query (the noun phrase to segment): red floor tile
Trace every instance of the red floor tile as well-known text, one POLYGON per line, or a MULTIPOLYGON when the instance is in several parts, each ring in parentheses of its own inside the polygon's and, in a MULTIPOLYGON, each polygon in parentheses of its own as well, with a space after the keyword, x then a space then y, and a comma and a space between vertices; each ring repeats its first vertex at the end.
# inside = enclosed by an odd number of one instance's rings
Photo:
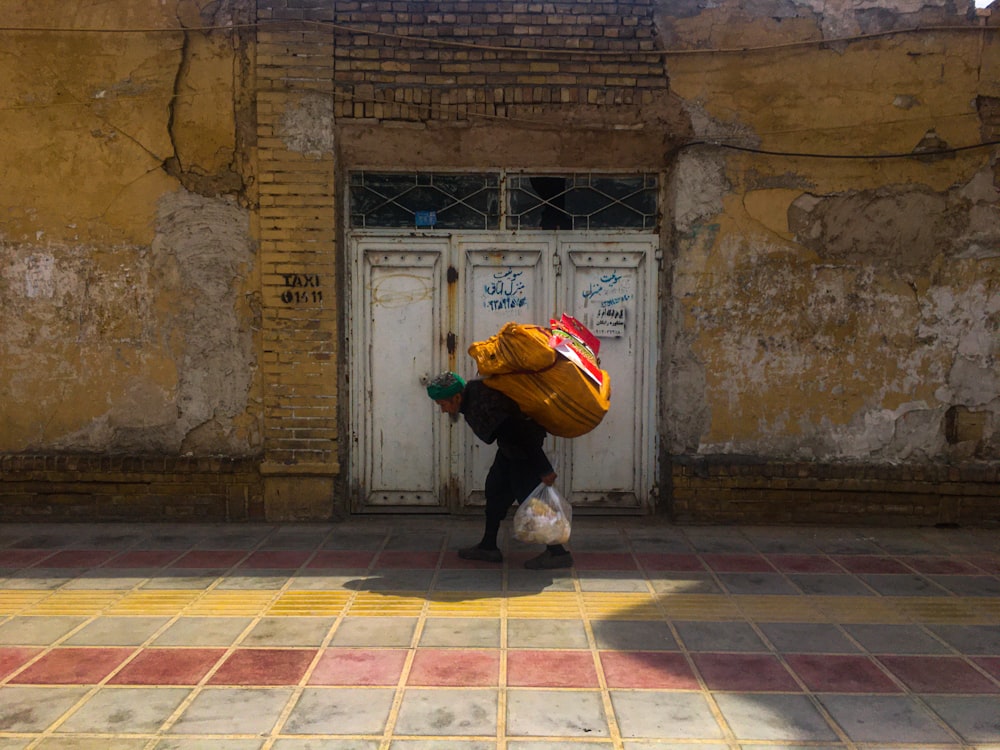
POLYGON ((170 567, 181 568, 227 568, 235 564, 245 556, 246 552, 235 550, 194 550, 187 553, 173 563, 170 567))
POLYGON ((142 651, 117 674, 110 680, 108 684, 149 685, 197 685, 225 653, 225 648, 150 648, 142 651))
POLYGON ((239 564, 238 569, 281 569, 285 570, 296 569, 302 566, 308 559, 311 553, 306 551, 284 550, 273 550, 269 551, 258 551, 253 553, 244 561, 239 564))
POLYGON ((821 692, 893 693, 902 691, 868 657, 851 655, 830 655, 791 654, 785 657, 792 670, 797 673, 810 690, 821 692))
POLYGON ((1000 555, 974 555, 966 559, 970 562, 986 572, 996 575, 1000 575, 1000 555))
POLYGON ((375 563, 375 568, 390 568, 397 569, 401 568, 416 569, 432 569, 436 567, 439 557, 439 553, 435 551, 418 551, 389 550, 381 552, 375 563))
POLYGON ((415 655, 407 681, 407 685, 485 687, 498 685, 500 657, 499 652, 491 650, 487 651, 443 649, 419 649, 415 655))
POLYGON ((693 554, 677 553, 637 553, 636 556, 644 569, 651 571, 670 571, 683 572, 704 571, 705 568, 699 557, 693 554))
POLYGON ((310 677, 309 685, 396 685, 402 673, 407 654, 405 649, 341 649, 329 649, 322 654, 310 677))
POLYGON ((306 565, 306 569, 355 568, 369 568, 375 553, 367 551, 343 550, 321 550, 306 565))
POLYGON ((37 648, 11 647, 0 647, 0 680, 4 679, 36 656, 42 650, 37 648))
POLYGON ((680 653, 654 652, 625 652, 601 651, 600 658, 608 687, 614 689, 653 689, 676 690, 696 690, 700 687, 685 658, 680 653))
POLYGON ((10 684, 48 684, 69 685, 94 684, 102 681, 134 651, 128 648, 73 648, 57 648, 50 652, 12 679, 10 684))
POLYGON ((19 549, 10 549, 6 550, 0 550, 0 567, 12 568, 16 568, 28 566, 35 564, 52 554, 51 550, 19 549))
POLYGON ((707 566, 718 572, 774 572, 774 568, 770 564, 763 556, 750 554, 702 554, 702 558, 707 566))
POLYGON ((62 550, 45 559, 44 568, 77 568, 98 566, 111 558, 117 553, 109 550, 62 550))
POLYGON ((592 654, 588 651, 513 650, 508 652, 507 685, 519 687, 542 687, 593 688, 599 686, 592 654))
POLYGON ((630 571, 637 570, 637 563, 630 553, 599 553, 577 552, 573 551, 574 567, 580 570, 593 570, 630 571))
POLYGON ((897 560, 888 557, 865 555, 839 555, 832 558, 848 571, 855 574, 903 574, 913 572, 897 560))
POLYGON ((996 680, 1000 681, 1000 657, 976 657, 972 659, 975 664, 988 673, 996 680))
POLYGON ((906 563, 916 571, 923 574, 962 575, 970 575, 981 574, 981 570, 970 562, 956 558, 923 556, 914 556, 906 558, 906 563))
POLYGON ((842 573, 843 569, 827 556, 823 555, 791 554, 776 554, 766 556, 770 563, 780 571, 785 572, 814 573, 842 573))
POLYGON ((231 655, 218 669, 209 680, 209 684, 216 685, 266 686, 293 685, 299 682, 315 656, 315 650, 281 649, 240 649, 231 655))
POLYGON ((135 550, 125 552, 109 560, 103 567, 119 569, 128 568, 147 568, 162 567, 167 565, 178 557, 181 553, 175 550, 135 550))
POLYGON ((956 657, 884 655, 878 658, 902 683, 915 692, 922 693, 998 693, 1000 689, 989 680, 963 660, 956 657))
POLYGON ((696 653, 692 657, 707 687, 712 690, 757 692, 768 691, 797 691, 802 690, 776 657, 764 654, 696 653))
MULTIPOLYGON (((441 562, 441 568, 451 570, 473 569, 488 570, 501 570, 501 565, 494 562, 470 560, 466 560, 458 557, 457 549, 450 549, 445 552, 441 562)), ((535 550, 533 550, 527 554, 507 556, 508 564, 512 567, 521 567, 526 559, 539 553, 535 550)))

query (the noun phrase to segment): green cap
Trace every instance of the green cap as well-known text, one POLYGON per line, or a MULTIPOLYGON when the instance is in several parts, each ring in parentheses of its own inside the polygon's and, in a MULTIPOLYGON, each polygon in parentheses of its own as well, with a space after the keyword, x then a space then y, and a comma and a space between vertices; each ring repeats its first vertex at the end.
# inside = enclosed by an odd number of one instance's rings
POLYGON ((462 377, 453 372, 445 372, 433 378, 428 384, 426 388, 429 397, 435 401, 447 399, 463 391, 466 383, 462 377))

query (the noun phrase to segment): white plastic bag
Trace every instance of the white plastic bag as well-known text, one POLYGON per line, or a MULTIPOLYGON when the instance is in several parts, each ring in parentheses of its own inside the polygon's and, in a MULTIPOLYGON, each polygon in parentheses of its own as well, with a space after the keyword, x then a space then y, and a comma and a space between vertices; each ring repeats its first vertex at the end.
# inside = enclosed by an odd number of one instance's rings
POLYGON ((514 516, 513 523, 515 538, 522 542, 552 545, 565 543, 569 540, 571 531, 572 507, 553 487, 543 483, 538 485, 526 499, 521 502, 514 516))

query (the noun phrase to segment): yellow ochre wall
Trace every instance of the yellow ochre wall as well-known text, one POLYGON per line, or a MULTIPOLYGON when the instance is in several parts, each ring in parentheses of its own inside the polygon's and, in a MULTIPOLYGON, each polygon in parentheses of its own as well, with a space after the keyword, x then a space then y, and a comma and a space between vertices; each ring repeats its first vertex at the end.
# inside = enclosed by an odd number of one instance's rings
MULTIPOLYGON (((341 190, 347 170, 358 164, 408 170, 497 168, 657 171, 664 175, 657 421, 662 508, 681 519, 753 519, 746 498, 760 499, 773 519, 821 485, 846 519, 858 509, 836 493, 877 488, 936 498, 970 492, 983 501, 970 516, 1000 518, 997 495, 1000 329, 1000 56, 997 11, 977 13, 969 2, 830 3, 811 0, 740 2, 445 0, 433 3, 331 0, 165 0, 159 3, 0 0, 0 134, 0 517, 100 517, 325 518, 344 505, 337 484, 349 444, 343 410, 341 190), (596 54, 519 56, 488 49, 507 45, 593 50, 596 54), (438 35, 483 48, 436 45, 438 35)), ((952 516, 913 508, 896 504, 900 519, 952 516)))
POLYGON ((885 158, 974 145, 1000 137, 994 100, 1000 93, 1000 44, 995 32, 971 30, 990 16, 973 21, 943 12, 897 13, 875 30, 858 13, 829 18, 752 19, 729 4, 722 4, 688 18, 663 18, 669 48, 687 50, 666 59, 671 88, 691 114, 696 138, 709 143, 682 148, 673 167, 674 254, 670 276, 665 412, 665 428, 670 454, 738 454, 781 460, 853 460, 878 463, 984 460, 995 462, 999 456, 1000 372, 1000 214, 997 145, 919 158, 885 158), (919 26, 964 27, 873 36, 873 31, 919 26), (851 41, 789 45, 824 37, 851 41), (715 143, 751 148, 759 153, 722 148, 715 143))
POLYGON ((245 118, 240 40, 231 32, 236 13, 213 16, 210 2, 125 3, 25 3, 6 0, 0 4, 4 53, 0 57, 0 116, 4 142, 0 154, 0 291, 3 301, 0 334, 0 452, 80 452, 250 454, 260 451, 261 440, 255 302, 260 289, 248 186, 252 181, 239 118, 245 118), (230 27, 186 34, 177 28, 218 24, 230 27))

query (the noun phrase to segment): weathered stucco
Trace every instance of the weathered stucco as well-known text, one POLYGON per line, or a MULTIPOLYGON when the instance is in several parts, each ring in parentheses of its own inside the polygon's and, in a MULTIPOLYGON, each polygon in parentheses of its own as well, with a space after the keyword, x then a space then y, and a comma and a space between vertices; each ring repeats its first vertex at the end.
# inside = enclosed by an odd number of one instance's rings
POLYGON ((96 247, 88 245, 0 243, 0 293, 3 297, 3 449, 17 451, 47 449, 138 453, 191 451, 240 455, 254 449, 261 437, 249 406, 255 366, 253 296, 245 290, 255 257, 247 214, 230 200, 204 198, 181 191, 163 197, 151 246, 96 247))
POLYGON ((332 98, 314 93, 302 95, 289 104, 283 113, 279 135, 288 150, 299 154, 316 155, 332 152, 335 146, 332 98))
POLYGON ((255 256, 245 187, 248 176, 237 119, 244 118, 236 72, 244 64, 242 47, 227 27, 246 14, 248 4, 195 2, 119 5, 69 2, 54 13, 46 4, 3 2, 3 24, 25 30, 5 31, 4 75, 0 77, 0 98, 4 103, 4 149, 0 154, 4 188, 0 197, 0 404, 0 452, 43 451, 243 455, 260 450, 259 399, 256 387, 255 256), (195 26, 220 26, 217 31, 180 31, 195 26))
POLYGON ((300 495, 292 473, 317 477, 310 496, 325 504, 350 443, 340 399, 350 364, 343 359, 343 180, 351 169, 516 169, 656 171, 664 173, 657 425, 665 487, 667 460, 723 456, 769 461, 969 464, 1000 459, 1000 104, 1000 52, 995 15, 977 17, 969 0, 740 0, 610 3, 609 17, 574 25, 574 4, 528 5, 529 22, 482 20, 474 4, 446 1, 436 16, 417 3, 393 10, 390 3, 165 0, 159 3, 23 2, 0 0, 5 25, 0 86, 4 131, 0 176, 0 452, 260 456, 272 507, 291 509, 300 495), (324 285, 292 305, 287 287, 306 277, 324 285))
POLYGON ((754 8, 725 4, 670 17, 674 4, 664 5, 663 37, 674 47, 726 46, 762 47, 746 54, 677 56, 667 64, 673 90, 686 100, 696 133, 709 144, 683 149, 673 172, 673 228, 676 251, 669 274, 673 299, 667 319, 667 338, 674 355, 664 368, 667 451, 677 454, 740 454, 775 459, 857 460, 878 463, 1000 457, 1000 383, 996 374, 1000 348, 1000 220, 995 161, 988 149, 906 158, 898 156, 978 143, 984 130, 980 97, 996 88, 979 73, 997 62, 995 37, 930 32, 791 49, 780 47, 784 41, 825 38, 955 20, 952 5, 862 8, 854 4, 840 14, 803 4, 759 3, 754 8), (956 416, 968 430, 947 429, 956 416), (727 150, 726 144, 770 153, 727 150))

